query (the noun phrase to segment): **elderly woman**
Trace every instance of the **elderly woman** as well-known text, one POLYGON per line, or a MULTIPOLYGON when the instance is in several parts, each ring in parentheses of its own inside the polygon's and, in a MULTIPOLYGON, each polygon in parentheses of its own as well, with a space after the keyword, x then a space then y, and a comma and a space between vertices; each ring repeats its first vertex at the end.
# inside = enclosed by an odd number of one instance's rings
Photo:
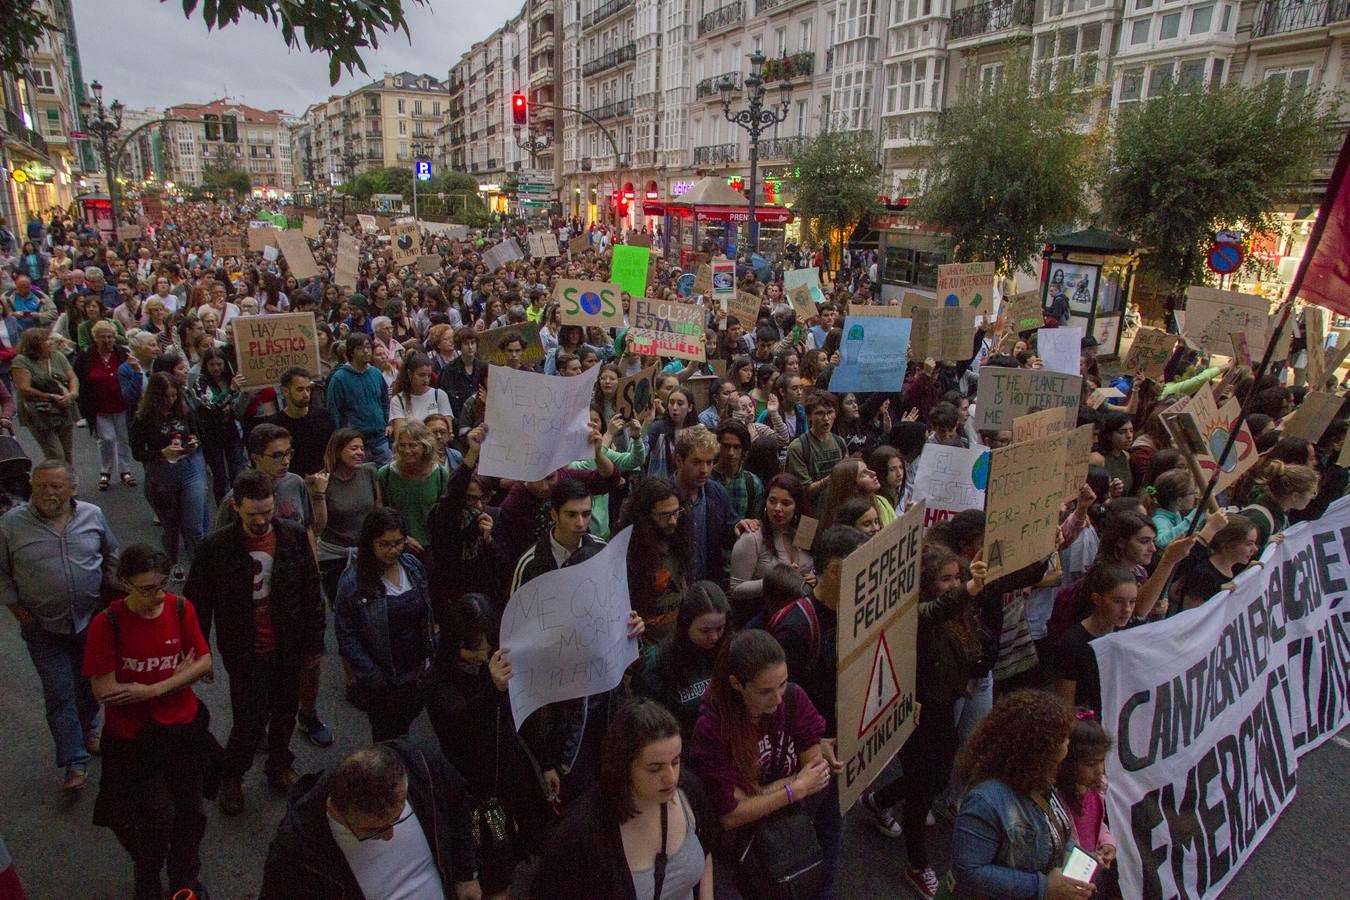
POLYGON ((30 431, 47 459, 59 459, 73 465, 73 427, 77 414, 76 405, 79 395, 79 381, 66 357, 55 349, 55 339, 46 328, 32 328, 22 334, 11 372, 19 397, 19 419, 30 431))
POLYGON ((166 303, 156 297, 152 297, 145 302, 143 309, 145 316, 145 324, 142 329, 155 337, 162 350, 173 346, 174 340, 173 328, 170 322, 171 311, 166 303))
POLYGON ((381 315, 374 318, 372 322, 373 339, 372 344, 372 352, 377 347, 383 347, 387 352, 390 365, 396 368, 400 367, 404 347, 395 340, 393 322, 389 317, 381 315))
POLYGON ((134 411, 138 405, 146 383, 152 373, 152 367, 155 360, 163 350, 157 335, 147 330, 134 330, 128 334, 130 353, 118 369, 120 388, 129 411, 134 411))
POLYGON ((79 397, 79 411, 97 440, 100 456, 99 491, 108 490, 112 473, 116 468, 124 485, 132 487, 137 483, 131 472, 132 457, 128 441, 127 422, 128 407, 120 385, 119 369, 129 356, 128 351, 116 343, 117 331, 111 320, 100 319, 91 328, 93 346, 76 357, 75 370, 79 382, 84 388, 79 397))

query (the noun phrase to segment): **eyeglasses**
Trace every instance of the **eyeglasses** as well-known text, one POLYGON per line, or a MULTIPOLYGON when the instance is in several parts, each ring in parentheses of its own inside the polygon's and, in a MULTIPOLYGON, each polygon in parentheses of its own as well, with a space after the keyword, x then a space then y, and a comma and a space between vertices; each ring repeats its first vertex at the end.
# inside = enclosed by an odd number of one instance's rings
POLYGON ((683 507, 679 507, 674 510, 669 512, 665 512, 653 510, 653 517, 658 520, 672 521, 677 519, 682 515, 684 511, 683 507))
POLYGON ((167 576, 151 584, 147 585, 138 585, 130 582, 126 582, 126 586, 130 591, 141 595, 148 596, 156 594, 164 589, 170 581, 167 576))
POLYGON ((292 448, 287 450, 275 451, 264 455, 275 461, 280 461, 290 459, 294 454, 295 452, 292 448))
POLYGON ((415 813, 410 807, 406 814, 402 814, 394 821, 376 830, 372 830, 369 834, 362 836, 344 820, 343 823, 353 835, 357 837, 358 842, 364 842, 379 838, 385 833, 397 827, 412 818, 415 813))

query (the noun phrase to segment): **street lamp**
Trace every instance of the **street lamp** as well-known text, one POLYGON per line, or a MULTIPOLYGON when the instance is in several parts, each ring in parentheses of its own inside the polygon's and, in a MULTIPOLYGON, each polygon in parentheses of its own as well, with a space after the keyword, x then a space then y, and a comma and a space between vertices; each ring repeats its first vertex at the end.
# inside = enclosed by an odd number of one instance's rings
POLYGON ((124 108, 120 101, 115 99, 109 108, 105 108, 102 95, 103 87, 96 79, 90 85, 93 96, 92 102, 87 98, 80 103, 87 129, 94 133, 104 170, 109 193, 110 207, 113 225, 113 239, 116 240, 119 219, 116 178, 116 172, 120 161, 114 151, 113 140, 121 130, 124 108))
POLYGON ((749 132, 750 143, 750 171, 748 197, 749 213, 747 244, 749 252, 753 254, 757 247, 758 232, 756 218, 757 177, 759 140, 763 132, 786 120, 789 113, 792 84, 784 79, 779 86, 780 97, 778 107, 765 107, 765 84, 761 72, 766 59, 761 51, 757 50, 749 55, 752 71, 743 81, 748 98, 748 106, 733 113, 731 105, 734 81, 724 76, 719 83, 725 119, 749 132))
POLYGON ((532 169, 537 168, 536 154, 548 148, 551 144, 546 135, 541 134, 537 135, 528 133, 523 137, 517 137, 517 145, 530 154, 530 164, 532 169))

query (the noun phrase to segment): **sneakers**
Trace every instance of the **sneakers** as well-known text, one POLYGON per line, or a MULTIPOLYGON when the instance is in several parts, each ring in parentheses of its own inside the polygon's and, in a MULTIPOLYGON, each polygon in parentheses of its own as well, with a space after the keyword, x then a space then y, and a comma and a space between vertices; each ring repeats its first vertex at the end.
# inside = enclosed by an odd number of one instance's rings
POLYGON ((222 813, 227 816, 238 816, 244 811, 244 801, 241 777, 224 775, 221 779, 219 790, 218 802, 222 813))
POLYGON ((933 900, 939 888, 939 881, 934 871, 930 866, 920 869, 907 869, 906 878, 915 893, 926 900, 933 900))
POLYGON ((862 808, 869 814, 873 824, 881 834, 889 838, 899 838, 902 834, 901 828, 889 809, 878 808, 874 790, 864 793, 861 799, 862 808))
POLYGON ((69 767, 66 771, 66 776, 62 785, 61 790, 65 792, 74 792, 83 788, 87 782, 87 773, 85 769, 81 768, 69 767))
POLYGON ((267 775, 267 780, 270 787, 276 792, 285 795, 300 777, 293 768, 289 767, 281 772, 269 772, 267 775))
POLYGON ((306 713, 302 711, 297 715, 297 722, 300 729, 310 742, 321 748, 331 747, 336 740, 332 729, 318 718, 317 713, 306 713))

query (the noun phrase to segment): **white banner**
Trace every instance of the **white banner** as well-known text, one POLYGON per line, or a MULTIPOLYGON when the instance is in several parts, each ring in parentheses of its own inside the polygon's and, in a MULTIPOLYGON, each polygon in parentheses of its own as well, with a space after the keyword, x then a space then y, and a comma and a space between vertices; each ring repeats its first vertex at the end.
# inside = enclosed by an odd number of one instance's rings
POLYGON ((926 443, 911 474, 915 502, 924 501, 927 505, 924 524, 925 529, 962 511, 970 509, 984 510, 990 463, 989 452, 985 447, 966 448, 926 443))
POLYGON ((1107 759, 1109 813, 1116 836, 1123 897, 1217 897, 1266 835, 1296 792, 1298 758, 1335 734, 1350 718, 1347 696, 1350 665, 1350 497, 1337 502, 1322 519, 1289 528, 1282 544, 1269 546, 1261 562, 1239 575, 1233 589, 1219 594, 1200 607, 1156 624, 1125 630, 1091 642, 1100 668, 1104 725, 1116 742, 1107 759))
POLYGON ((482 475, 529 481, 539 480, 576 459, 594 456, 589 440, 589 407, 600 367, 596 366, 581 375, 569 377, 552 376, 493 365, 489 370, 491 386, 483 418, 488 430, 480 455, 479 470, 482 475))
POLYGON ((638 641, 627 636, 631 608, 627 579, 627 550, 633 529, 627 527, 596 555, 580 563, 543 574, 525 584, 512 595, 503 613, 500 638, 513 670, 508 690, 514 721, 518 730, 532 712, 547 704, 602 693, 618 686, 627 667, 638 657, 638 641))

